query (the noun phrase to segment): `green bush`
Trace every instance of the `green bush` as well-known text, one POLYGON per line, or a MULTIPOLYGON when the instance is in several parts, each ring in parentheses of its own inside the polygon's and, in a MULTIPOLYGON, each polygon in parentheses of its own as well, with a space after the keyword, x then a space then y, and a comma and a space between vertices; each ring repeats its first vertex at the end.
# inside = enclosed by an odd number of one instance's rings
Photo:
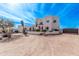
POLYGON ((43 30, 43 32, 46 32, 46 30, 43 30))
POLYGON ((36 32, 40 32, 40 29, 37 29, 36 32))

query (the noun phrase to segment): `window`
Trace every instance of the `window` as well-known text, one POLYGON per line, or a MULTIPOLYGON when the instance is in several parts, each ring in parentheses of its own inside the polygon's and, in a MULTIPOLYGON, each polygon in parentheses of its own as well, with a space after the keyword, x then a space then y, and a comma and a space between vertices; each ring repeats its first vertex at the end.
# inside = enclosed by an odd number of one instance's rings
POLYGON ((39 25, 43 25, 43 21, 42 23, 41 21, 39 25))
POLYGON ((49 30, 49 27, 46 27, 46 30, 49 30))
POLYGON ((54 31, 60 31, 58 29, 54 29, 54 31))
POLYGON ((38 24, 36 22, 36 28, 38 24))
POLYGON ((56 20, 54 20, 53 23, 56 23, 56 20))
POLYGON ((49 23, 49 20, 47 20, 47 23, 49 23))

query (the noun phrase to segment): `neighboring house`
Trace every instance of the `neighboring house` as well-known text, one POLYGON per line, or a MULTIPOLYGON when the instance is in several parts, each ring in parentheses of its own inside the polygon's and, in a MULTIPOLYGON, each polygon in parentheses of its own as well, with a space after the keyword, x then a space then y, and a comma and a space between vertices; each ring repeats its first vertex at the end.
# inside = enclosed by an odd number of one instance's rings
MULTIPOLYGON (((23 32, 23 26, 21 24, 20 26, 19 24, 18 29, 19 32, 23 32)), ((24 26, 24 27, 26 30, 27 31, 31 31, 31 27, 27 26, 24 26)))
POLYGON ((31 26, 27 26, 25 27, 27 31, 34 31, 35 30, 34 27, 34 26, 29 27, 31 26))
POLYGON ((27 31, 31 30, 30 29, 30 27, 26 26, 27 31))
POLYGON ((23 29, 22 25, 19 25, 18 27, 18 31, 21 32, 23 31, 23 29))

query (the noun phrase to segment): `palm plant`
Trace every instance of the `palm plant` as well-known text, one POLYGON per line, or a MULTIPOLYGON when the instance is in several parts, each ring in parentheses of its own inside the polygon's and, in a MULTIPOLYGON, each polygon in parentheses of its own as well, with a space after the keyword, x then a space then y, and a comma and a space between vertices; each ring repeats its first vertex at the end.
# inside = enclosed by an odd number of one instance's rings
POLYGON ((22 19, 21 24, 23 28, 23 34, 26 36, 27 35, 26 28, 24 28, 24 23, 22 19))
POLYGON ((24 23, 25 22, 21 21, 21 25, 23 28, 23 33, 24 31, 24 23))

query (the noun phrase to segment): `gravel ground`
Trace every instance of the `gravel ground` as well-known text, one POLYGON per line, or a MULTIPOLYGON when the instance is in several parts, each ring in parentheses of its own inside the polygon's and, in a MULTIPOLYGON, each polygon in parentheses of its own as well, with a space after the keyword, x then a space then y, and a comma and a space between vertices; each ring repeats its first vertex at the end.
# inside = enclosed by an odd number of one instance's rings
POLYGON ((46 36, 40 35, 29 35, 25 37, 24 36, 22 37, 17 38, 17 39, 7 42, 0 42, 0 55, 5 56, 60 56, 58 55, 63 56, 64 54, 64 56, 79 55, 79 35, 69 34, 64 34, 60 35, 50 35, 46 36))

